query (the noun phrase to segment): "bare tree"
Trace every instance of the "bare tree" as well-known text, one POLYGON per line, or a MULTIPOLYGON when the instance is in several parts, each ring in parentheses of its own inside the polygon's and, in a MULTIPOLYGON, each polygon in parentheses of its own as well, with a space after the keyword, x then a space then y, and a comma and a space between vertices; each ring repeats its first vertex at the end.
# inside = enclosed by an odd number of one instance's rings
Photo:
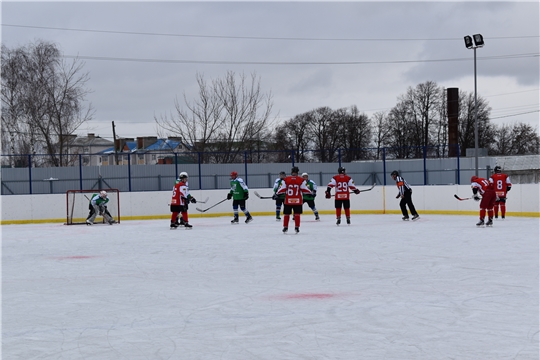
POLYGON ((316 151, 317 149, 316 158, 322 162, 333 162, 337 160, 337 152, 340 145, 341 125, 337 120, 338 114, 328 107, 320 107, 308 113, 308 128, 309 134, 312 139, 316 151))
POLYGON ((184 106, 175 100, 176 115, 155 117, 156 122, 159 128, 180 137, 195 151, 214 151, 213 156, 205 161, 229 163, 239 161, 239 156, 242 151, 260 148, 261 142, 267 135, 272 122, 270 118, 273 104, 271 92, 263 95, 260 84, 260 79, 253 73, 249 79, 243 74, 237 75, 229 70, 224 78, 214 79, 210 85, 204 79, 202 74, 196 74, 199 87, 199 98, 190 103, 184 92, 184 106))
POLYGON ((72 133, 85 122, 92 118, 93 111, 91 105, 84 107, 83 102, 89 91, 84 87, 89 78, 87 73, 82 73, 82 64, 76 59, 69 65, 62 60, 60 51, 54 44, 43 41, 38 41, 25 47, 14 49, 2 48, 2 139, 9 139, 11 152, 17 147, 28 149, 27 153, 35 154, 42 151, 49 155, 50 163, 54 166, 67 165, 60 154, 68 153, 67 145, 72 133))
POLYGON ((389 116, 384 112, 378 112, 372 115, 373 141, 375 146, 377 150, 376 157, 377 159, 381 159, 381 153, 386 144, 390 144, 390 131, 389 122, 387 118, 389 116))
POLYGON ((341 145, 344 149, 344 161, 349 162, 356 160, 369 159, 369 151, 367 148, 371 145, 372 130, 368 116, 360 113, 357 107, 354 105, 343 111, 343 116, 338 116, 338 121, 341 123, 339 127, 343 131, 343 135, 341 138, 341 145))
MULTIPOLYGON (((459 134, 458 138, 462 156, 466 156, 466 148, 475 148, 475 107, 474 94, 462 92, 460 90, 459 101, 459 134)), ((488 148, 495 138, 494 129, 490 122, 489 118, 491 110, 486 100, 479 96, 477 97, 478 111, 478 130, 479 148, 488 148)))

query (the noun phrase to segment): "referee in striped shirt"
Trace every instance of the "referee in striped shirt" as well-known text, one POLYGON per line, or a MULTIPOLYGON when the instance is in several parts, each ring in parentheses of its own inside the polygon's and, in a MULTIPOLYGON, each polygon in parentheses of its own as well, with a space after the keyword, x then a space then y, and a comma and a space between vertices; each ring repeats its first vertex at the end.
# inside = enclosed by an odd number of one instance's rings
POLYGON ((409 221, 409 215, 407 209, 407 205, 409 209, 412 216, 412 221, 419 219, 419 216, 412 201, 412 190, 409 184, 405 180, 404 178, 399 175, 398 171, 394 170, 391 174, 391 176, 396 183, 398 188, 399 192, 396 198, 401 198, 400 205, 401 210, 403 215, 402 219, 405 221, 409 221))

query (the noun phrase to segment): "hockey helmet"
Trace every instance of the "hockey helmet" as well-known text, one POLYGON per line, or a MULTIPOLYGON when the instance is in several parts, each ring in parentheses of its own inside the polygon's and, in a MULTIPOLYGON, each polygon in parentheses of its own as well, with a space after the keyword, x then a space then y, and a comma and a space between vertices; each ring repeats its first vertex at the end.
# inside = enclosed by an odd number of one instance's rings
POLYGON ((230 173, 230 177, 233 179, 237 179, 236 178, 238 175, 239 174, 235 171, 233 171, 230 173))
POLYGON ((393 177, 394 176, 399 176, 399 174, 397 170, 393 170, 395 171, 392 171, 390 175, 393 177))
POLYGON ((306 172, 302 173, 302 175, 300 176, 305 177, 309 177, 308 173, 304 173, 306 172))
POLYGON ((340 166, 338 169, 338 173, 340 174, 344 174, 346 171, 346 169, 345 168, 340 166))
POLYGON ((188 176, 187 172, 181 172, 179 176, 179 179, 186 178, 188 178, 188 176))
POLYGON ((473 175, 471 178, 471 183, 476 182, 478 178, 476 175, 473 175))
POLYGON ((107 192, 105 191, 100 191, 99 196, 102 198, 106 198, 107 196, 107 192))
POLYGON ((296 166, 294 166, 291 170, 291 174, 298 174, 299 170, 300 169, 296 166))
POLYGON ((496 173, 501 173, 502 171, 501 167, 499 166, 495 166, 494 171, 496 173))

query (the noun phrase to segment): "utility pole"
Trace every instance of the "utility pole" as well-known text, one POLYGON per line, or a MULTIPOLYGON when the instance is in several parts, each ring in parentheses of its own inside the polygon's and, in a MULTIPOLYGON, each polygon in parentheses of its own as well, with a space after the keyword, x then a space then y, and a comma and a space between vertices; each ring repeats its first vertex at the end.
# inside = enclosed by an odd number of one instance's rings
POLYGON ((116 139, 115 126, 114 121, 112 121, 112 125, 113 139, 114 144, 115 162, 117 166, 118 164, 118 153, 116 139))

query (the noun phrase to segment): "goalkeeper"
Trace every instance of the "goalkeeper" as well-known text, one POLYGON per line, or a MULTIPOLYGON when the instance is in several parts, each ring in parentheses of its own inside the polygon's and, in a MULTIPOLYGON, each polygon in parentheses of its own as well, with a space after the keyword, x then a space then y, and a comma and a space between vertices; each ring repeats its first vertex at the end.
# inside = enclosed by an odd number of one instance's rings
POLYGON ((90 212, 86 220, 86 225, 93 225, 96 217, 99 213, 111 226, 115 222, 108 210, 106 205, 109 201, 109 199, 106 191, 100 191, 99 194, 93 194, 90 200, 89 204, 89 208, 90 212))

